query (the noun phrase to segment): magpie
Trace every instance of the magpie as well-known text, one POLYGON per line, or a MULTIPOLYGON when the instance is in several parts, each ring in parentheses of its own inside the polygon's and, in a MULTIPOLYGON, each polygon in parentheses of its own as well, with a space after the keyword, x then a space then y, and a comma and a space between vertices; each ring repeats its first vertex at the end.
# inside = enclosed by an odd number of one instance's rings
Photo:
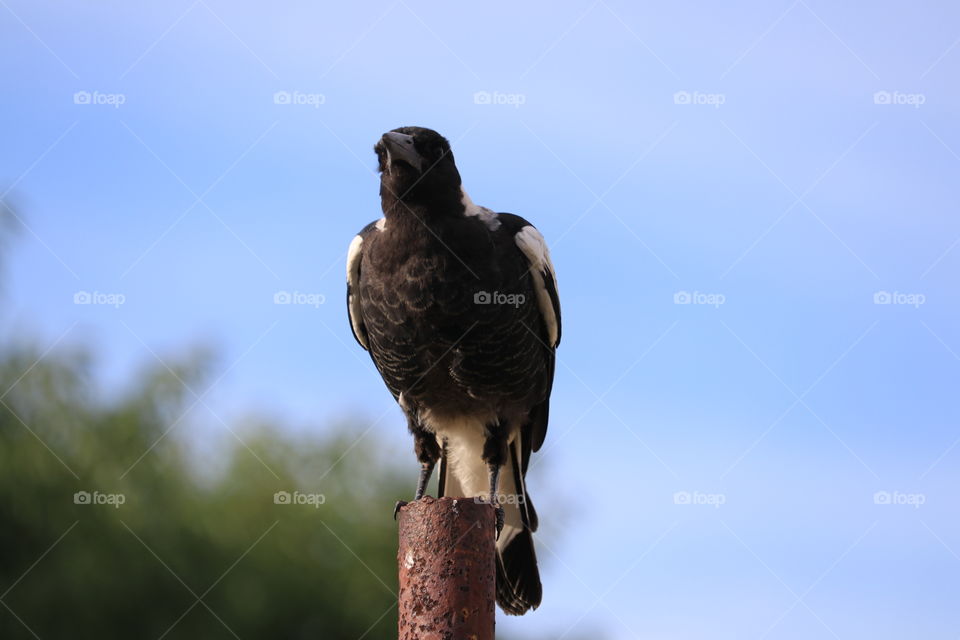
POLYGON ((354 338, 369 353, 382 378, 406 417, 421 468, 414 499, 422 498, 436 464, 440 463, 438 495, 488 500, 497 507, 497 601, 506 613, 519 616, 541 604, 542 590, 531 533, 537 530, 538 519, 524 482, 531 454, 541 447, 546 434, 557 347, 561 336, 560 308, 555 273, 544 238, 534 226, 518 215, 494 212, 474 204, 465 191, 448 141, 434 130, 418 127, 400 127, 384 134, 374 147, 379 164, 382 217, 364 227, 349 245, 347 261, 347 308, 354 338))

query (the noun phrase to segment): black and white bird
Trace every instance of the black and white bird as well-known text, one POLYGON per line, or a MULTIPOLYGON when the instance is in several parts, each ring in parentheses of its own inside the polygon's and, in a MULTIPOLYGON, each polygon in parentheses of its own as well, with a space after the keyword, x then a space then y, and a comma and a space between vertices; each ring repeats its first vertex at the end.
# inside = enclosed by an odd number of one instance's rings
POLYGON ((531 454, 540 448, 546 434, 556 351, 561 335, 560 309, 555 273, 544 238, 534 226, 515 214, 497 213, 474 204, 464 190, 448 141, 432 129, 405 126, 384 134, 374 147, 379 161, 382 218, 366 226, 350 243, 347 262, 347 300, 350 323, 357 342, 369 352, 383 380, 406 415, 421 468, 415 499, 421 499, 436 463, 440 461, 439 496, 482 497, 498 505, 497 600, 505 613, 519 615, 540 604, 542 591, 532 537, 539 524, 524 481, 531 454))

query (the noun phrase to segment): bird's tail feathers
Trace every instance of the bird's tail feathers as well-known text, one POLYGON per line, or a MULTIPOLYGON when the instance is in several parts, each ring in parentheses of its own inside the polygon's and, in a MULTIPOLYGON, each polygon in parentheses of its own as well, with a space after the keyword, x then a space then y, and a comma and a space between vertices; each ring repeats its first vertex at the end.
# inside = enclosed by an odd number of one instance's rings
POLYGON ((508 532, 506 526, 501 534, 501 541, 507 539, 503 547, 498 541, 496 565, 496 600, 505 613, 512 615, 522 615, 531 609, 537 609, 543 596, 531 531, 525 527, 508 532))
POLYGON ((497 602, 506 614, 521 615, 539 606, 542 596, 542 590, 532 536, 537 527, 537 516, 526 490, 523 472, 521 468, 520 443, 517 437, 510 448, 510 464, 504 471, 501 484, 501 492, 507 499, 507 504, 502 505, 505 511, 506 523, 497 542, 497 562, 496 566, 497 602), (510 500, 511 493, 516 499, 510 500))

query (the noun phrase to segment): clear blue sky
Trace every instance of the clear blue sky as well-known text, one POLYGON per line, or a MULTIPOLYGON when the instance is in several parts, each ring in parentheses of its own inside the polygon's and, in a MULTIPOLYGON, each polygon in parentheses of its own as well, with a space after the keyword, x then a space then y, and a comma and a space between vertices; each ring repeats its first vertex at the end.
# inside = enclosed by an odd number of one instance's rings
MULTIPOLYGON (((546 592, 541 610, 500 627, 520 637, 569 637, 603 631, 610 638, 956 638, 960 624, 960 520, 958 513, 960 330, 958 297, 960 161, 960 8, 950 3, 850 2, 631 3, 619 0, 554 3, 265 3, 188 0, 154 3, 1 0, 0 9, 1 122, 0 187, 22 209, 27 226, 9 261, 2 329, 30 336, 40 347, 96 344, 104 388, 117 388, 156 356, 173 361, 192 344, 214 343, 222 355, 208 403, 226 421, 252 411, 283 416, 299 429, 318 429, 344 416, 361 415, 367 438, 389 442, 414 479, 415 464, 400 413, 350 334, 343 304, 345 251, 354 232, 380 215, 372 145, 383 131, 402 125, 428 125, 449 137, 473 201, 534 220, 552 246, 565 314, 549 436, 530 483, 544 523, 538 539, 546 592), (78 291, 124 295, 122 307, 73 304, 78 291), (273 304, 278 290, 325 296, 319 306, 273 304), (890 304, 874 304, 877 292, 889 292, 890 304)), ((200 406, 181 433, 214 454, 224 427, 200 406)))

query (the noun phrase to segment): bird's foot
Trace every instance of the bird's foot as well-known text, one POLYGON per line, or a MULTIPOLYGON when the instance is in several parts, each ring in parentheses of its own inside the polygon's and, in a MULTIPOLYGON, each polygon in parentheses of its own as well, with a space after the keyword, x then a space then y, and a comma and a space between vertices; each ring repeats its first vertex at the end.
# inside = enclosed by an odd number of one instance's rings
POLYGON ((398 515, 401 508, 407 505, 408 501, 398 500, 395 505, 393 516, 395 521, 398 515))

